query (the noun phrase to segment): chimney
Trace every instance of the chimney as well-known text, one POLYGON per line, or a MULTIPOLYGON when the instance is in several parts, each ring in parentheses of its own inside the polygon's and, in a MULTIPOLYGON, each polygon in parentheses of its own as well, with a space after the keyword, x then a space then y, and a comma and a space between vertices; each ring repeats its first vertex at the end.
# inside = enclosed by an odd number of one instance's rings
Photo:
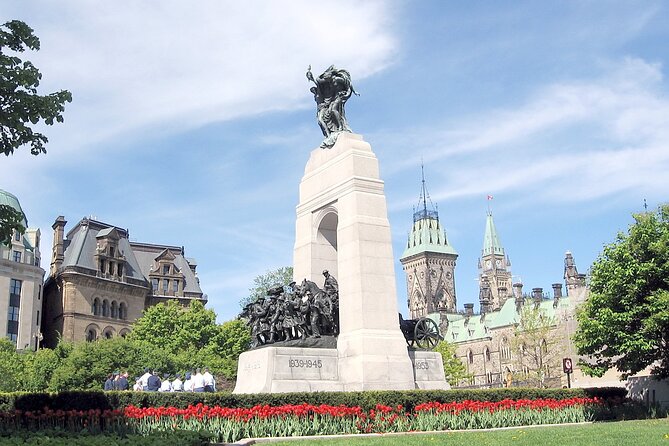
POLYGON ((533 288, 532 291, 533 300, 535 308, 538 308, 543 298, 543 288, 533 288))
POLYGON ((468 317, 470 317, 474 315, 474 311, 473 310, 474 304, 472 303, 465 303, 464 305, 465 311, 465 315, 468 317))
POLYGON ((523 295, 523 285, 521 282, 517 282, 513 284, 513 296, 516 300, 516 312, 517 310, 518 314, 525 304, 525 298, 523 295))
POLYGON ((51 228, 54 230, 53 243, 52 259, 50 267, 50 275, 55 276, 56 272, 62 265, 64 258, 64 228, 67 223, 63 216, 58 216, 51 228))
POLYGON ((558 283, 553 283, 552 286, 554 294, 553 307, 553 308, 557 308, 559 306, 559 302, 562 297, 562 284, 558 283))

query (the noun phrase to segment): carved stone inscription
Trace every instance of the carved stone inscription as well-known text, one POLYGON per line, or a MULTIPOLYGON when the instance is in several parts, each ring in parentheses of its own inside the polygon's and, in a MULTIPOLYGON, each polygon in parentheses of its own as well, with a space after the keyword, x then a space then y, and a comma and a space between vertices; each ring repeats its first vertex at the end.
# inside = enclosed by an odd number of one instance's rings
POLYGON ((338 359, 334 350, 335 355, 328 354, 326 350, 320 349, 326 354, 302 355, 290 355, 278 354, 274 359, 274 375, 275 379, 289 379, 334 380, 338 380, 338 359))

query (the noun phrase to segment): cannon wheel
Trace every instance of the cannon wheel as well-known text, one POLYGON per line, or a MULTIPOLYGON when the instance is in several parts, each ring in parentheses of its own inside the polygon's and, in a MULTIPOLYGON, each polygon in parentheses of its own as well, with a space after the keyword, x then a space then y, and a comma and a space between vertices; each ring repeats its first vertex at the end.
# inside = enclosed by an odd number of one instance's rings
POLYGON ((422 318, 418 320, 414 329, 414 342, 419 348, 431 350, 435 348, 438 343, 441 339, 437 325, 432 319, 426 318, 422 318))

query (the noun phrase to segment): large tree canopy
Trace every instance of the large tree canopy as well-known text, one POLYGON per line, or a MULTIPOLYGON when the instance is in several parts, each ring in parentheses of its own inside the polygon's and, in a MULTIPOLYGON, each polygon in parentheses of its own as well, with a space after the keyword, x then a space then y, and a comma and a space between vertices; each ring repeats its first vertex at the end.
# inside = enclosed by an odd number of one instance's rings
POLYGON ((268 289, 276 284, 289 285, 293 280, 293 267, 287 266, 273 270, 269 270, 264 274, 257 276, 254 280, 253 285, 249 290, 250 295, 240 300, 240 305, 242 308, 247 304, 256 300, 257 298, 266 296, 268 289))
POLYGON ((575 335, 575 341, 579 354, 591 356, 592 360, 581 365, 586 373, 599 377, 614 366, 624 378, 651 366, 652 374, 660 378, 669 378, 669 205, 662 205, 657 213, 643 213, 634 215, 635 223, 629 227, 627 233, 619 233, 615 242, 607 245, 592 267, 589 297, 578 315, 579 327, 575 335))
POLYGON ((8 205, 0 205, 0 244, 8 244, 11 240, 14 230, 22 234, 24 233, 26 228, 23 226, 24 216, 22 212, 16 210, 12 207, 8 205))
POLYGON ((31 126, 42 122, 50 126, 55 122, 63 122, 64 102, 71 102, 72 96, 69 91, 63 90, 41 96, 36 92, 42 76, 38 69, 29 61, 24 61, 15 54, 29 50, 40 50, 40 41, 27 24, 17 20, 13 20, 0 25, 0 151, 8 156, 16 149, 24 145, 30 145, 32 155, 46 153, 45 145, 48 141, 46 136, 33 130, 31 126))

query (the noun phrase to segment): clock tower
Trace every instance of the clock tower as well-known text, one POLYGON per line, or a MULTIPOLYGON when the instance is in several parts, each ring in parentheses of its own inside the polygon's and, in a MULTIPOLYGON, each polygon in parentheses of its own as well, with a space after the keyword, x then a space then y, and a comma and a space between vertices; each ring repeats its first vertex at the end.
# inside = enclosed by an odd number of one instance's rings
POLYGON ((512 296, 512 283, 511 264, 508 257, 505 253, 498 236, 491 211, 488 211, 486 221, 482 253, 478 263, 479 273, 479 286, 481 290, 485 289, 485 293, 481 294, 487 296, 485 304, 481 303, 481 311, 495 311, 502 307, 505 301, 512 296))
POLYGON ((424 317, 431 313, 441 312, 456 313, 456 300, 454 272, 458 255, 454 248, 449 244, 446 233, 441 224, 437 210, 431 203, 432 210, 428 210, 427 202, 429 198, 426 191, 424 175, 423 174, 421 195, 418 209, 414 209, 413 224, 406 247, 400 259, 406 275, 408 297, 409 317, 413 319, 424 317))

